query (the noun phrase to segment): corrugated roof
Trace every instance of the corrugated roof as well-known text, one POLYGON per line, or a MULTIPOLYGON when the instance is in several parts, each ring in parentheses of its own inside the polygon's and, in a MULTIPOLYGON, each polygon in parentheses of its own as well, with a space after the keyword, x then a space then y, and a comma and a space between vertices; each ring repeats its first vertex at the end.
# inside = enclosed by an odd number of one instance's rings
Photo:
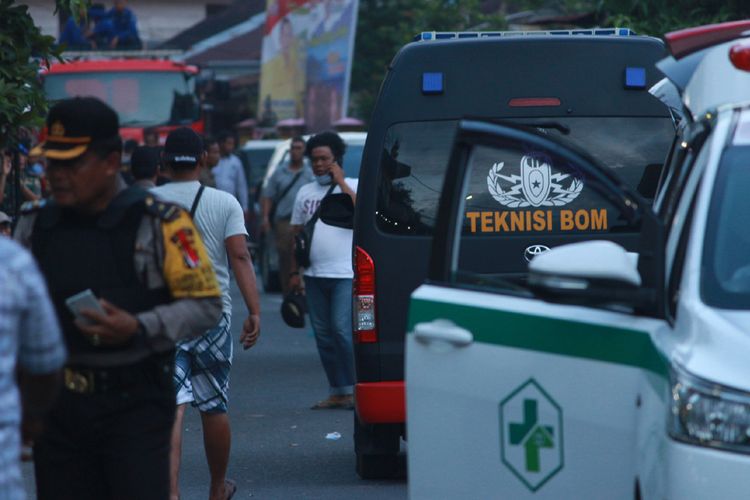
POLYGON ((247 33, 233 37, 213 47, 200 51, 200 53, 190 55, 187 60, 190 64, 205 65, 217 61, 232 61, 236 60, 247 61, 260 61, 263 36, 261 27, 247 33))
POLYGON ((188 50, 196 44, 212 36, 227 30, 247 20, 256 15, 266 10, 266 0, 237 0, 218 14, 209 17, 182 32, 160 45, 160 49, 169 49, 188 50))

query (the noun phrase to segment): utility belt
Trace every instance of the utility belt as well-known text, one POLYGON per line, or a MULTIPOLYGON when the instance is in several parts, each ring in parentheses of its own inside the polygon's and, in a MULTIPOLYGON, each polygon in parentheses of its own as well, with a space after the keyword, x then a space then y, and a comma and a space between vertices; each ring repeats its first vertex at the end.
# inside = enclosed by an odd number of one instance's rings
POLYGON ((173 386, 174 356, 173 350, 166 353, 159 353, 134 364, 112 367, 90 367, 70 365, 64 368, 64 386, 67 391, 79 394, 111 394, 127 392, 151 392, 163 390, 171 390, 173 386))

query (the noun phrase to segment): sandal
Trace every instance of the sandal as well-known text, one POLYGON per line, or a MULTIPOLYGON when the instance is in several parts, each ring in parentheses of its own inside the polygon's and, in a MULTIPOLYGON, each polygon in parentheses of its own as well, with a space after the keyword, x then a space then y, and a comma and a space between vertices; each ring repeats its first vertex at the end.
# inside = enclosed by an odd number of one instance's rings
POLYGON ((231 500, 237 490, 237 486, 236 482, 230 479, 225 479, 225 488, 226 500, 231 500))
POLYGON ((320 401, 310 408, 314 410, 321 409, 352 409, 354 406, 353 400, 353 396, 349 395, 345 395, 343 396, 331 396, 324 400, 320 401))

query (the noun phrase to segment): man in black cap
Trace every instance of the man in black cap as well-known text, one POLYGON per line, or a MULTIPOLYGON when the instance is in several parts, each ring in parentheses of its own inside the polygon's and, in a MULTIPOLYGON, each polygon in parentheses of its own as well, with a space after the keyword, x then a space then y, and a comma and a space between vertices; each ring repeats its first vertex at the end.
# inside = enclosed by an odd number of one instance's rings
POLYGON ((138 187, 126 188, 120 176, 121 143, 117 116, 111 108, 93 97, 63 100, 52 108, 47 119, 48 137, 43 146, 47 159, 52 201, 24 206, 15 237, 31 249, 45 277, 63 332, 69 358, 64 373, 64 390, 34 447, 38 499, 167 499, 169 492, 169 439, 174 416, 173 363, 175 342, 197 335, 216 324, 221 310, 220 292, 210 260, 189 214, 175 205, 160 202, 138 187), (96 298, 83 303, 75 297, 92 292, 96 298))
POLYGON ((137 146, 133 152, 130 161, 130 173, 134 181, 133 184, 144 189, 149 189, 155 187, 159 171, 160 158, 158 149, 150 146, 137 146))
POLYGON ((163 159, 172 182, 154 189, 153 193, 157 196, 189 208, 212 261, 222 293, 223 305, 222 318, 200 337, 179 343, 175 360, 175 384, 177 392, 177 413, 172 441, 171 497, 179 499, 179 484, 178 480, 183 416, 188 402, 200 411, 204 437, 204 443, 211 479, 209 499, 223 500, 236 492, 236 483, 226 478, 230 447, 230 425, 227 413, 229 379, 233 350, 230 330, 232 309, 228 259, 248 311, 239 339, 245 349, 255 344, 260 330, 259 299, 251 257, 248 251, 243 211, 237 199, 230 194, 210 187, 202 186, 199 182, 201 167, 207 156, 201 138, 191 129, 182 127, 172 131, 167 138, 163 152, 163 159))

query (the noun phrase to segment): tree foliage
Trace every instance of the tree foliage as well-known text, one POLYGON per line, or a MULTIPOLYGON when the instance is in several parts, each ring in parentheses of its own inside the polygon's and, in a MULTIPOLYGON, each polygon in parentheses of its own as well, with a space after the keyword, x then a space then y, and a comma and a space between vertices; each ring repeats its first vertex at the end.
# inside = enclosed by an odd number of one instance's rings
POLYGON ((482 14, 480 10, 480 0, 360 0, 351 89, 354 114, 368 121, 389 63, 402 46, 412 40, 415 35, 423 31, 459 31, 473 28, 486 30, 501 29, 505 27, 504 19, 497 15, 482 14))
POLYGON ((630 27, 641 33, 656 36, 661 36, 665 33, 683 28, 746 18, 750 16, 750 3, 746 0, 630 0, 604 0, 600 5, 599 10, 608 21, 610 26, 616 24, 630 27))
POLYGON ((624 26, 629 27, 640 33, 659 37, 668 32, 683 28, 746 18, 750 16, 750 2, 746 0, 511 0, 507 3, 515 10, 529 10, 547 8, 566 14, 589 12, 595 12, 600 26, 624 26))
MULTIPOLYGON (((16 3, 12 0, 0 0, 0 148, 15 145, 22 128, 38 126, 47 112, 47 103, 38 77, 41 61, 60 57, 60 50, 55 46, 55 38, 42 35, 30 16, 26 5, 16 3)), ((88 0, 57 0, 57 9, 63 8, 76 13, 79 5, 86 5, 88 0)))

